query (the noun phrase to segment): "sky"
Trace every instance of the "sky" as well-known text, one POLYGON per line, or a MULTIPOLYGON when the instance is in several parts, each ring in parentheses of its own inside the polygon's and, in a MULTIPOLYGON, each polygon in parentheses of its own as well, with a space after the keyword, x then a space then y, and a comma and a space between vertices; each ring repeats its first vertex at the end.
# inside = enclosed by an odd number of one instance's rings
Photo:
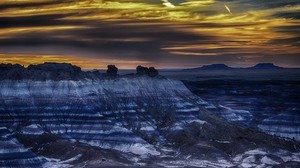
POLYGON ((151 66, 159 68, 180 68, 197 67, 208 64, 221 63, 236 67, 251 66, 260 62, 269 62, 286 67, 300 67, 300 0, 189 0, 0 0, 0 63, 18 63, 24 66, 46 62, 67 62, 78 65, 85 69, 103 69, 109 64, 114 64, 122 69, 132 69, 138 65, 151 66))

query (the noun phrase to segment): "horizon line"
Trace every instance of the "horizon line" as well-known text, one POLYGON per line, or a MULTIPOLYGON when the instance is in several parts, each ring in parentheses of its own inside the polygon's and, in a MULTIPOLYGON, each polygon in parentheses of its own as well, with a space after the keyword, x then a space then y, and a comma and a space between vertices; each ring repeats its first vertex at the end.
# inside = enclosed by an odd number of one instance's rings
MULTIPOLYGON (((146 67, 153 67, 157 69, 158 70, 183 70, 188 69, 186 70, 200 68, 204 66, 217 65, 225 65, 229 67, 230 68, 242 69, 245 68, 250 68, 256 65, 261 64, 273 64, 273 65, 281 68, 292 69, 300 69, 300 66, 281 66, 271 62, 258 62, 256 63, 251 65, 243 66, 231 66, 224 63, 219 63, 203 64, 198 66, 190 67, 173 67, 157 68, 154 66, 145 66, 146 67)), ((81 66, 80 65, 69 62, 59 62, 51 61, 53 62, 48 61, 44 61, 46 62, 28 64, 27 66, 23 65, 19 63, 12 63, 6 62, 8 63, 0 62, 0 64, 5 64, 20 65, 26 68, 27 68, 31 65, 36 65, 48 63, 55 63, 62 64, 64 63, 74 65, 79 67, 83 70, 85 71, 100 70, 107 70, 107 68, 84 68, 81 66)), ((120 70, 136 70, 136 68, 117 68, 120 70)), ((110 65, 114 65, 117 67, 119 67, 115 64, 107 64, 106 66, 110 65)), ((140 65, 141 66, 143 66, 142 64, 137 64, 136 67, 140 65)))

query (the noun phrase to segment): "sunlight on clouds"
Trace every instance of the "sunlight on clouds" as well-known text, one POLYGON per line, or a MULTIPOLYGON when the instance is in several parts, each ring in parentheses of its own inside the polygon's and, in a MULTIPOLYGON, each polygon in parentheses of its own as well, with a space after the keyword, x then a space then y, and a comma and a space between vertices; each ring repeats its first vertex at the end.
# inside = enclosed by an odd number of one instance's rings
POLYGON ((31 1, 27 0, 4 0, 0 2, 0 4, 10 4, 15 3, 13 4, 20 3, 25 3, 23 2, 27 3, 40 2, 46 2, 50 0, 29 0, 31 1))
POLYGON ((181 55, 196 56, 214 56, 218 54, 216 53, 210 53, 196 52, 191 52, 177 51, 172 51, 169 53, 181 55))
POLYGON ((212 4, 216 2, 216 0, 188 0, 185 2, 180 3, 181 6, 192 7, 197 7, 204 6, 212 4))
POLYGON ((174 8, 175 7, 172 3, 167 0, 162 0, 164 6, 174 8))
POLYGON ((224 5, 225 7, 228 12, 232 15, 231 9, 225 4, 224 5))
MULTIPOLYGON (((114 22, 132 20, 123 24, 132 26, 145 24, 145 22, 163 26, 179 32, 183 32, 201 36, 204 35, 215 37, 207 41, 199 39, 189 43, 188 42, 163 44, 161 50, 170 54, 186 56, 204 56, 228 54, 235 54, 237 55, 246 53, 263 55, 266 54, 296 54, 300 52, 297 43, 273 43, 274 40, 291 39, 298 37, 294 34, 287 31, 275 31, 275 28, 286 26, 300 26, 299 20, 290 18, 271 17, 279 12, 296 12, 300 11, 300 5, 288 5, 271 8, 263 8, 259 9, 251 8, 244 8, 248 4, 239 3, 242 1, 226 1, 226 4, 217 0, 188 0, 175 3, 171 0, 161 0, 154 3, 144 0, 135 1, 133 0, 82 0, 58 1, 54 3, 50 0, 6 0, 0 2, 0 5, 7 4, 25 4, 46 3, 39 6, 11 7, 0 10, 0 17, 13 18, 28 16, 32 16, 63 15, 55 20, 61 23, 67 21, 73 23, 68 25, 59 24, 46 26, 44 25, 22 26, 0 27, 0 39, 5 39, 16 38, 20 35, 28 33, 47 32, 52 32, 52 37, 57 38, 68 39, 75 38, 73 40, 91 43, 97 40, 97 37, 91 38, 77 38, 76 34, 56 35, 55 33, 59 31, 71 31, 75 30, 88 31, 102 21, 114 22), (85 26, 76 24, 76 22, 86 23, 85 26)), ((114 37, 105 41, 145 42, 152 40, 140 37, 132 37, 122 38, 114 37)), ((88 64, 78 62, 86 67, 90 67, 94 64, 88 64)), ((45 56, 36 59, 41 61, 45 58, 50 58, 45 56)), ((64 57, 52 57, 58 60, 64 57)), ((108 63, 102 61, 96 60, 100 63, 108 63)), ((149 62, 141 62, 139 63, 149 64, 149 62)), ((133 62, 128 61, 128 66, 133 62)), ((25 57, 19 57, 25 60, 25 57)), ((2 57, 0 61, 5 60, 2 57)), ((65 60, 68 61, 76 61, 74 60, 65 60)))
POLYGON ((80 29, 78 28, 82 29, 89 28, 86 26, 41 26, 37 27, 29 27, 11 28, 6 28, 0 29, 0 39, 9 38, 11 38, 13 36, 18 36, 18 35, 30 32, 49 32, 54 31, 65 30, 80 29))

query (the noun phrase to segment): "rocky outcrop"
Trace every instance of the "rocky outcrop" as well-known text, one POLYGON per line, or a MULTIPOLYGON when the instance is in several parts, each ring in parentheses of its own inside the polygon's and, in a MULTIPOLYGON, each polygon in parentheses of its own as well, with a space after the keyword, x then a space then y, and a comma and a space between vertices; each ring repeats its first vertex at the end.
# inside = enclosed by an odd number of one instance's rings
MULTIPOLYGON (((285 161, 293 161, 299 156, 294 152, 299 152, 299 143, 277 139, 270 135, 256 132, 230 124, 209 111, 209 104, 190 92, 181 81, 164 78, 151 78, 146 75, 135 75, 131 76, 119 76, 94 79, 84 78, 77 80, 34 80, 30 79, 16 80, 0 80, 0 128, 6 128, 16 135, 19 144, 27 144, 19 148, 30 152, 31 149, 37 153, 29 156, 35 158, 33 165, 39 165, 43 163, 37 155, 48 158, 46 165, 53 164, 52 161, 64 157, 60 164, 72 163, 75 167, 94 165, 98 165, 104 162, 102 157, 95 161, 84 160, 83 156, 90 156, 88 152, 90 148, 102 151, 117 151, 127 161, 122 161, 122 165, 126 165, 129 159, 130 167, 139 166, 162 167, 166 166, 179 167, 225 167, 232 167, 240 165, 250 157, 255 157, 255 154, 240 155, 250 150, 257 148, 263 148, 266 152, 260 157, 269 156, 272 162, 274 157, 272 153, 284 149, 285 157, 284 161, 279 159, 270 165, 280 164, 285 161), (72 153, 72 157, 67 157, 72 153)), ((83 77, 97 75, 99 71, 84 72, 83 77)), ((7 151, 0 160, 4 165, 11 155, 6 155, 7 151)), ((6 143, 15 143, 14 139, 8 139, 6 143)), ((22 158, 15 158, 15 162, 23 162, 22 158)), ((12 154, 16 149, 7 149, 12 154)), ((38 67, 32 71, 40 71, 38 67)), ((82 72, 77 75, 82 77, 82 72)), ((256 166, 256 162, 250 165, 256 166)), ((265 164, 264 160, 260 163, 265 164)))
POLYGON ((60 63, 44 62, 46 63, 35 65, 30 65, 26 68, 18 64, 13 65, 11 64, 1 64, 0 67, 0 80, 6 80, 4 79, 15 80, 31 79, 36 80, 77 80, 86 76, 88 75, 82 71, 81 72, 81 68, 71 64, 65 63, 60 63))
POLYGON ((149 76, 152 77, 158 76, 159 73, 158 72, 154 67, 150 67, 149 70, 149 76))
POLYGON ((140 65, 138 67, 137 65, 136 71, 137 75, 147 75, 151 77, 159 76, 157 75, 159 74, 158 71, 153 67, 151 67, 147 68, 149 67, 144 67, 140 65))
POLYGON ((35 71, 54 72, 52 73, 64 72, 73 74, 81 72, 81 68, 77 66, 67 63, 61 63, 45 62, 44 64, 30 65, 28 66, 28 70, 35 71))
POLYGON ((26 68, 18 64, 0 64, 0 79, 6 79, 19 80, 24 78, 26 74, 26 68))
POLYGON ((271 134, 277 135, 278 136, 285 137, 298 140, 299 142, 300 140, 300 122, 299 109, 297 112, 295 109, 294 113, 291 112, 287 113, 282 113, 277 115, 263 120, 258 126, 260 129, 271 134))
MULTIPOLYGON (((54 81, 33 81, 29 80, 19 81, 4 81, 0 82, 0 112, 1 122, 0 126, 8 126, 14 129, 28 121, 46 128, 50 133, 66 139, 75 139, 81 142, 99 147, 112 149, 144 155, 149 153, 152 155, 156 155, 160 153, 151 143, 158 142, 160 134, 158 130, 163 128, 172 126, 176 121, 185 122, 191 122, 199 119, 193 115, 199 112, 199 107, 188 101, 203 102, 197 97, 192 95, 184 86, 181 82, 165 79, 154 79, 146 77, 133 77, 127 78, 120 77, 112 79, 108 78, 96 81, 86 80, 74 81, 70 80, 54 81), (175 100, 170 100, 171 96, 175 100), (187 100, 187 95, 190 100, 187 100)), ((30 132, 40 132, 38 127, 29 127, 21 131, 27 134, 30 132)))
POLYGON ((113 76, 117 75, 118 69, 115 65, 108 65, 107 68, 107 74, 109 75, 113 75, 113 76))
POLYGON ((12 132, 10 131, 5 127, 0 127, 0 167, 42 167, 42 166, 46 161, 47 160, 43 158, 38 156, 28 149, 22 144, 18 141, 12 132))
POLYGON ((61 80, 74 79, 81 75, 79 74, 82 73, 81 68, 71 64, 63 63, 51 63, 47 62, 43 64, 33 65, 29 65, 27 69, 28 69, 28 73, 34 77, 34 79, 46 80, 48 79, 61 80))
MULTIPOLYGON (((118 75, 118 68, 114 65, 108 65, 107 68, 106 73, 102 73, 98 70, 90 71, 82 71, 80 67, 67 63, 60 63, 46 62, 42 64, 30 65, 26 68, 18 64, 0 64, 0 80, 37 80, 41 81, 52 80, 58 81, 59 80, 73 80, 77 81, 83 79, 90 79, 95 80, 105 78, 107 78, 118 75)), ((153 67, 148 68, 146 67, 139 66, 136 68, 137 72, 137 76, 141 76, 145 75, 150 77, 154 77, 158 76, 158 71, 153 67)))
POLYGON ((212 104, 211 108, 209 110, 226 119, 231 122, 235 122, 267 133, 285 138, 300 140, 300 111, 299 98, 300 92, 299 88, 300 84, 298 81, 290 80, 271 80, 263 78, 265 80, 248 79, 250 80, 241 80, 229 79, 231 80, 211 79, 210 77, 206 80, 202 80, 202 78, 197 81, 184 81, 185 85, 194 93, 197 94, 212 104))
POLYGON ((25 68, 19 64, 0 64, 0 73, 1 71, 5 71, 20 70, 24 70, 25 68))
POLYGON ((136 69, 137 75, 148 75, 149 73, 149 69, 146 67, 144 67, 140 65, 139 66, 138 65, 136 69))

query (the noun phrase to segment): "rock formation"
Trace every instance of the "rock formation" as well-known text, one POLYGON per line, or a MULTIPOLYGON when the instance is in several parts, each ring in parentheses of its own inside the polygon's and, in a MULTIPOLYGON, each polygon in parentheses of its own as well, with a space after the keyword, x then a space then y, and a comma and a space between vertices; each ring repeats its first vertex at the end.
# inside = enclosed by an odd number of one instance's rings
POLYGON ((153 67, 147 68, 149 67, 144 67, 140 65, 136 68, 137 75, 147 75, 151 77, 154 77, 158 75, 158 71, 153 67))
POLYGON ((110 75, 117 75, 118 69, 115 65, 109 65, 107 66, 108 70, 107 68, 107 74, 110 75))
POLYGON ((149 69, 146 67, 144 67, 140 65, 139 66, 138 65, 136 69, 137 75, 148 75, 149 73, 149 69))
MULTIPOLYGON (((24 74, 31 74, 47 75, 47 78, 32 77, 28 76, 22 80, 8 79, 0 81, 0 167, 4 165, 10 167, 53 167, 53 164, 59 164, 55 167, 122 167, 126 166, 135 167, 141 166, 159 167, 242 167, 245 163, 250 167, 274 166, 289 161, 298 161, 300 156, 300 144, 296 142, 281 140, 270 135, 233 125, 209 111, 211 105, 194 94, 180 81, 164 78, 155 78, 135 76, 121 76, 102 78, 86 78, 90 76, 97 76, 99 71, 85 72, 75 67, 68 65, 59 65, 46 63, 46 65, 31 66, 24 69, 24 74), (121 157, 108 157, 112 151, 117 152, 121 157), (63 80, 59 80, 60 73, 67 73, 63 80), (86 157, 91 152, 94 158, 86 157), (108 160, 112 161, 108 164, 102 163, 108 160), (72 76, 72 81, 65 78, 72 76), (115 163, 122 162, 121 166, 115 163)), ((117 67, 109 66, 109 74, 117 75, 117 67)), ((6 72, 14 71, 13 65, 3 66, 6 72)), ((154 68, 149 68, 148 75, 157 73, 154 68)), ((139 71, 147 69, 139 67, 139 71)), ((15 65, 19 69, 23 68, 15 65)))
POLYGON ((152 77, 158 76, 158 72, 154 67, 150 67, 149 70, 149 76, 152 77))

